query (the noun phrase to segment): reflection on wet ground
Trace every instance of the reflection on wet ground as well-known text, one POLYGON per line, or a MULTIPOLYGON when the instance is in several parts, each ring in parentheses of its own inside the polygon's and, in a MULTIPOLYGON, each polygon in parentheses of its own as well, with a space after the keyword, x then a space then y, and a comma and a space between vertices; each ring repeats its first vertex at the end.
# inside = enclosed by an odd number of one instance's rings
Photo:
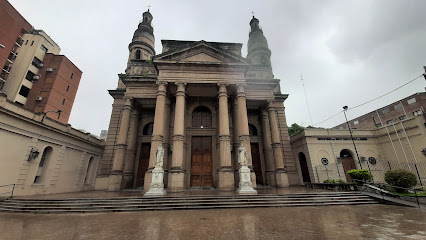
POLYGON ((76 214, 56 215, 14 214, 0 213, 0 239, 129 239, 305 239, 426 239, 426 209, 421 209, 384 205, 360 205, 358 206, 298 207, 278 208, 232 209, 210 210, 154 211, 147 211, 132 213, 76 214))

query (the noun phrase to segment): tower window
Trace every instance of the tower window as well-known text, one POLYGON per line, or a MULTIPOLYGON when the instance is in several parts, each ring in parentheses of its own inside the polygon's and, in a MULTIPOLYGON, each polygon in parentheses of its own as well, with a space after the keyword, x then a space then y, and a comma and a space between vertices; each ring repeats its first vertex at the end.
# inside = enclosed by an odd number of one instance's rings
POLYGON ((71 73, 71 78, 70 76, 71 80, 73 77, 73 73, 71 73))
POLYGON ((141 51, 139 50, 137 50, 135 55, 135 59, 141 59, 141 51))
POLYGON ((34 42, 33 40, 31 43, 31 46, 33 46, 34 42))
POLYGON ((63 106, 65 102, 65 99, 63 99, 62 104, 63 106))
POLYGON ((69 87, 68 85, 66 90, 68 93, 69 89, 70 85, 69 87))

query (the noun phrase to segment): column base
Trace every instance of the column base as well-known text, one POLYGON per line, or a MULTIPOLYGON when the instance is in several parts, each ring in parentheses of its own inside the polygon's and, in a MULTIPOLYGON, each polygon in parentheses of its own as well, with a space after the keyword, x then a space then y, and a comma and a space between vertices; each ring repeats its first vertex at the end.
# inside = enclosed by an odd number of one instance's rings
POLYGON ((232 191, 236 188, 234 188, 235 184, 234 179, 234 174, 232 171, 232 169, 226 170, 225 169, 219 171, 219 182, 218 186, 219 190, 224 191, 232 191))
POLYGON ((183 170, 179 170, 181 171, 174 171, 169 173, 168 176, 168 191, 173 192, 179 192, 184 191, 184 178, 185 174, 184 174, 183 170))
POLYGON ((286 172, 278 171, 275 173, 276 181, 276 185, 277 183, 276 187, 289 187, 289 183, 288 176, 286 172))
POLYGON ((274 187, 276 186, 276 182, 275 173, 272 171, 267 171, 265 175, 266 175, 266 182, 268 186, 274 186, 274 187))
POLYGON ((152 170, 152 179, 148 192, 145 193, 144 196, 162 196, 166 194, 166 192, 164 189, 164 185, 163 181, 164 177, 164 171, 162 167, 157 167, 152 170))
POLYGON ((124 173, 123 176, 121 187, 122 189, 126 189, 133 188, 133 173, 124 173))
POLYGON ((123 176, 121 173, 111 173, 113 174, 109 175, 108 184, 108 191, 120 191, 121 189, 121 187, 123 176))
POLYGON ((152 169, 148 169, 146 173, 145 172, 144 185, 144 191, 147 192, 149 191, 149 188, 152 181, 152 169))

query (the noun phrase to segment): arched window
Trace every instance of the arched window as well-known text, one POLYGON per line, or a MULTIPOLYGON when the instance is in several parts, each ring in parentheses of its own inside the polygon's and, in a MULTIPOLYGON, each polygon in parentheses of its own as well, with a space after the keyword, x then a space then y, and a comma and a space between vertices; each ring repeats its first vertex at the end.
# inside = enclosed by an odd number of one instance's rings
POLYGON ((141 59, 141 51, 139 50, 137 50, 135 55, 135 59, 141 59))
POLYGON ((93 170, 94 166, 94 157, 90 157, 86 171, 84 182, 84 184, 90 184, 93 170))
POLYGON ((252 136, 258 136, 257 128, 253 125, 251 124, 249 124, 249 135, 252 136))
POLYGON ((147 135, 151 136, 153 132, 153 128, 154 124, 153 122, 146 124, 144 128, 143 129, 143 135, 147 135))
POLYGON ((192 114, 192 127, 202 127, 200 128, 207 127, 212 127, 212 115, 210 111, 207 107, 201 106, 195 109, 192 114))
POLYGON ((53 150, 53 148, 49 146, 45 148, 43 152, 40 160, 39 165, 34 181, 34 183, 40 183, 44 182, 44 180, 48 167, 53 150))

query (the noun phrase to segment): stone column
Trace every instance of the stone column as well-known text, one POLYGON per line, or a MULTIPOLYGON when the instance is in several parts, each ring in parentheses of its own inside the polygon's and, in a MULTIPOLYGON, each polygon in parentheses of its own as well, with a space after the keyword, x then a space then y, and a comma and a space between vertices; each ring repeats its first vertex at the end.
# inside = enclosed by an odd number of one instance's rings
POLYGON ((238 183, 239 181, 238 172, 239 168, 238 157, 238 149, 240 145, 239 141, 239 137, 238 124, 239 126, 238 119, 238 113, 237 102, 235 98, 232 102, 233 102, 233 111, 232 115, 233 121, 233 140, 234 162, 233 160, 234 176, 235 182, 238 183))
POLYGON ((152 170, 154 169, 156 160, 156 153, 159 146, 163 143, 164 135, 164 128, 166 96, 167 90, 167 82, 162 82, 161 81, 157 82, 157 86, 158 84, 157 97, 155 111, 154 122, 153 133, 151 143, 151 147, 149 163, 148 169, 145 175, 144 190, 148 192, 152 179, 152 170))
POLYGON ((138 132, 139 116, 139 112, 136 108, 132 112, 130 121, 130 125, 129 129, 130 131, 128 138, 126 154, 123 176, 123 183, 122 188, 133 188, 134 166, 136 150, 136 145, 138 132))
POLYGON ((186 83, 182 82, 176 83, 177 87, 176 97, 175 114, 174 122, 173 143, 172 161, 171 168, 169 171, 168 186, 168 190, 172 192, 183 191, 184 189, 184 174, 183 165, 185 128, 184 120, 185 122, 185 91, 186 83))
POLYGON ((231 150, 229 124, 228 103, 227 84, 218 84, 219 88, 218 99, 219 97, 219 133, 220 155, 219 183, 219 190, 229 191, 234 189, 234 178, 232 166, 231 161, 231 150))
POLYGON ((238 84, 236 85, 237 89, 237 93, 236 98, 237 98, 238 120, 238 128, 240 145, 244 146, 247 152, 248 167, 251 169, 252 175, 251 173, 251 178, 253 185, 253 187, 256 187, 256 178, 255 174, 253 170, 252 161, 250 141, 248 123, 247 109, 246 102, 246 96, 244 86, 245 88, 244 84, 238 84))
POLYGON ((288 177, 285 169, 283 156, 281 140, 280 140, 277 116, 274 106, 274 101, 269 101, 267 110, 269 115, 269 121, 271 130, 273 151, 275 162, 275 175, 277 187, 289 187, 288 177))
POLYGON ((122 179, 123 175, 123 168, 124 160, 127 144, 127 140, 130 120, 130 116, 132 107, 132 98, 125 98, 125 105, 121 113, 121 119, 119 132, 118 137, 116 150, 114 154, 113 167, 111 173, 109 177, 109 184, 108 191, 119 191, 121 188, 122 179))
POLYGON ((261 122, 262 126, 262 135, 264 152, 264 156, 266 164, 266 176, 267 184, 271 186, 276 186, 275 176, 274 172, 275 168, 274 160, 274 156, 272 148, 272 144, 270 134, 270 128, 269 123, 268 112, 266 111, 262 111, 262 118, 261 122))

